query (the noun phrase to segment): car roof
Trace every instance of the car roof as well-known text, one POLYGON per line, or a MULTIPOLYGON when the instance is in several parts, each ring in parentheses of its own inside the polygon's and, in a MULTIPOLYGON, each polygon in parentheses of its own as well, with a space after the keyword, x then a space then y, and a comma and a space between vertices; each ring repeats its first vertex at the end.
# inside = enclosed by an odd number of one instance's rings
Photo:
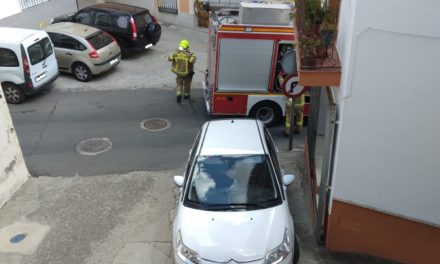
POLYGON ((144 8, 130 5, 117 3, 106 2, 102 3, 99 3, 88 7, 90 8, 105 9, 109 10, 120 11, 132 14, 136 14, 144 12, 149 10, 144 8))
POLYGON ((69 34, 85 38, 98 32, 102 30, 89 26, 81 24, 74 23, 68 22, 59 22, 61 23, 57 23, 49 25, 44 29, 48 32, 62 33, 69 34))
POLYGON ((4 27, 0 27, 0 40, 1 42, 14 43, 19 43, 23 40, 37 33, 42 32, 39 30, 26 29, 18 28, 4 27))
POLYGON ((205 123, 202 130, 204 133, 202 134, 203 138, 199 154, 208 156, 217 155, 264 154, 266 145, 262 139, 263 132, 263 124, 259 121, 252 119, 227 119, 225 120, 221 120, 209 121, 205 123))

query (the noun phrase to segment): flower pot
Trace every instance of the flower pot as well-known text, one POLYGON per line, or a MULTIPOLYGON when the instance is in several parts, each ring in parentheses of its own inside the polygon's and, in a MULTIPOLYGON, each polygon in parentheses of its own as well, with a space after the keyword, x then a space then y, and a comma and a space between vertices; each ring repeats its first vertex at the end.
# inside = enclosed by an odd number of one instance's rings
POLYGON ((326 46, 320 45, 316 47, 315 50, 318 58, 323 58, 326 54, 327 50, 326 46))
POLYGON ((331 44, 333 37, 335 31, 331 30, 322 30, 320 31, 321 41, 322 45, 327 46, 329 46, 331 44))
POLYGON ((306 56, 302 58, 302 65, 305 66, 311 67, 316 66, 316 64, 315 57, 310 56, 306 56))

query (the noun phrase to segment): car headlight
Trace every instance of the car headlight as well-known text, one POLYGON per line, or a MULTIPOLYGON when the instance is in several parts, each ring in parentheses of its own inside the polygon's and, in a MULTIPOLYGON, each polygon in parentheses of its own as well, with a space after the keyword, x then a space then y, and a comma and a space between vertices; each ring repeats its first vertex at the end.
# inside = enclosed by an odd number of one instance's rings
POLYGON ((176 247, 176 251, 179 258, 189 264, 199 264, 200 262, 200 258, 197 252, 189 248, 183 243, 180 230, 179 230, 177 234, 176 247))
POLYGON ((287 228, 286 227, 284 236, 283 241, 279 246, 269 252, 265 257, 264 264, 276 264, 280 263, 286 259, 289 255, 291 252, 293 247, 292 240, 292 239, 289 232, 287 228))

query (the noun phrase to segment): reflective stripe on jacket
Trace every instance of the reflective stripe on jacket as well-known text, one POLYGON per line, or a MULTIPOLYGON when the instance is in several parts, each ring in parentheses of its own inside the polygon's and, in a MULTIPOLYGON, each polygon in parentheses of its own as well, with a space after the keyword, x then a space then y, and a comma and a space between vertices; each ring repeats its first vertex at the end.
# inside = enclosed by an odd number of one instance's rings
POLYGON ((294 99, 294 105, 295 109, 303 108, 305 104, 305 97, 304 93, 302 94, 294 99))
POLYGON ((171 71, 180 76, 186 76, 191 73, 193 72, 193 66, 196 60, 196 56, 192 53, 188 51, 179 51, 179 50, 174 52, 174 53, 169 55, 168 60, 172 62, 172 64, 171 71))

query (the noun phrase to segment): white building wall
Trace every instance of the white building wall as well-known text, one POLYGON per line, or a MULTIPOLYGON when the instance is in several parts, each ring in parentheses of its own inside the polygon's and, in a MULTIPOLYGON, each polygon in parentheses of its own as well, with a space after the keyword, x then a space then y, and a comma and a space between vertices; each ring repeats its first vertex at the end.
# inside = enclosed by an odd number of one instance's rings
POLYGON ((0 209, 30 176, 27 170, 14 128, 4 96, 2 89, 0 89, 0 143, 0 209))
POLYGON ((7 3, 2 3, 2 7, 0 9, 0 19, 19 13, 21 10, 19 3, 17 0, 10 0, 8 1, 4 1, 7 3))
MULTIPOLYGON (((0 19, 0 27, 14 27, 36 29, 40 29, 40 25, 48 24, 53 17, 69 13, 76 12, 77 8, 76 0, 52 0, 30 8, 21 11, 17 0, 7 0, 8 4, 5 6, 14 5, 18 5, 18 12, 9 12, 9 16, 0 19)), ((3 4, 1 9, 0 7, 1 13, 4 5, 3 4)))
POLYGON ((440 18, 437 14, 440 9, 440 1, 435 0, 413 1, 389 0, 342 0, 340 27, 338 42, 342 63, 342 81, 338 97, 340 112, 340 123, 337 137, 332 196, 334 198, 440 226, 440 124, 439 120, 440 108, 440 83, 438 79, 440 64, 440 18))

